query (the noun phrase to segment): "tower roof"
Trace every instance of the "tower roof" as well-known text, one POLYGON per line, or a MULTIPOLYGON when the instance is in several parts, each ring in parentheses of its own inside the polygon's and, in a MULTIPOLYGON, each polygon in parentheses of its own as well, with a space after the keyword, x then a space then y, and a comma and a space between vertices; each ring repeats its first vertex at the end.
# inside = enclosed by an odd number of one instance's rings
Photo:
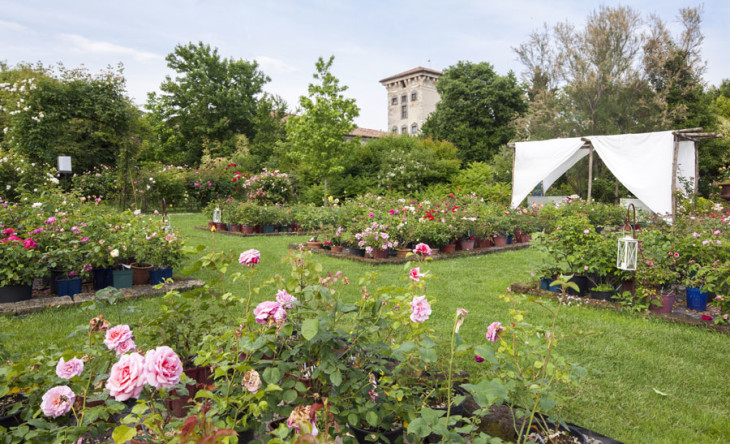
POLYGON ((379 81, 380 83, 384 83, 400 79, 401 78, 408 77, 413 75, 422 73, 429 74, 437 76, 442 76, 443 72, 429 68, 421 67, 418 67, 411 69, 395 75, 387 77, 379 81))

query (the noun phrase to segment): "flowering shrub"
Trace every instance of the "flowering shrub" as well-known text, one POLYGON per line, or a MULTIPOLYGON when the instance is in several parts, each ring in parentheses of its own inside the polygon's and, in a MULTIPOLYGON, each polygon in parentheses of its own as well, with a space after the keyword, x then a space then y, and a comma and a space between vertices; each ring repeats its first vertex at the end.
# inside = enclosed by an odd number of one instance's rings
POLYGON ((394 248, 398 246, 398 242, 391 242, 387 225, 381 225, 374 221, 370 226, 366 227, 362 232, 355 234, 355 237, 358 241, 358 247, 366 249, 366 254, 372 254, 373 249, 377 249, 386 251, 390 248, 394 248))
POLYGON ((36 194, 40 192, 54 187, 60 183, 55 169, 47 165, 40 162, 34 162, 13 150, 7 150, 0 148, 0 198, 6 201, 17 201, 20 196, 23 192, 31 192, 36 194))
POLYGON ((260 173, 252 176, 241 183, 242 188, 247 194, 248 199, 255 201, 261 204, 284 204, 291 198, 292 192, 292 185, 287 174, 276 170, 270 171, 265 169, 260 173))

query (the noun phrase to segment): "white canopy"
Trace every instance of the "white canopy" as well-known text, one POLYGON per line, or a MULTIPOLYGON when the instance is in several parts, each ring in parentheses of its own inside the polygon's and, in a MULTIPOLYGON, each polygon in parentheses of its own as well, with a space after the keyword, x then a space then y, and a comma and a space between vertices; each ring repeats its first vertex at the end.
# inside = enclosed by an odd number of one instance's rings
MULTIPOLYGON (((545 191, 572 166, 594 149, 617 179, 632 193, 653 211, 660 214, 673 214, 672 197, 675 139, 672 131, 606 136, 590 136, 582 138, 570 138, 516 143, 513 179, 512 206, 517 207, 541 181, 545 191)), ((677 157, 677 177, 695 181, 695 141, 679 141, 677 157)))

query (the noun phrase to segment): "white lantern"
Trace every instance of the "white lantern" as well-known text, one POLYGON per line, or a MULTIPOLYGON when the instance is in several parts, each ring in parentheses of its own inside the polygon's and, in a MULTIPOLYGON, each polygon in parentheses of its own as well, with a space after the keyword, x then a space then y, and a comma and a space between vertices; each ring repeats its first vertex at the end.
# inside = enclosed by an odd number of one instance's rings
POLYGON ((217 223, 221 223, 221 210, 218 208, 216 208, 213 213, 213 222, 217 223))
POLYGON ((632 271, 636 270, 637 263, 638 241, 631 236, 625 236, 618 239, 617 263, 616 267, 622 270, 632 271))

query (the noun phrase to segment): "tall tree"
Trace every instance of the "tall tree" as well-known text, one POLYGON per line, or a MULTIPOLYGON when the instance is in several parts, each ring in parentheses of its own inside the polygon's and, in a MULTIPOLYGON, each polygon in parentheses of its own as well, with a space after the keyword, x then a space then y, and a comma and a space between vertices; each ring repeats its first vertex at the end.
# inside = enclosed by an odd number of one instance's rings
POLYGON ((200 42, 176 46, 173 52, 166 57, 168 67, 178 73, 174 79, 167 75, 160 87, 161 94, 150 93, 147 106, 151 113, 151 120, 162 145, 164 155, 170 159, 194 164, 200 161, 205 145, 215 145, 223 155, 235 151, 237 136, 242 134, 251 140, 255 135, 256 129, 254 123, 258 102, 264 84, 270 80, 258 67, 256 61, 237 60, 221 57, 216 49, 200 42))
POLYGON ((423 126, 423 133, 435 139, 444 139, 453 143, 460 149, 460 158, 465 162, 489 160, 498 150, 500 145, 507 143, 514 135, 514 130, 510 123, 517 117, 527 111, 527 105, 523 97, 524 93, 512 71, 505 76, 499 76, 488 62, 476 63, 461 61, 446 69, 443 76, 438 80, 436 87, 441 99, 436 108, 423 126))
POLYGON ((326 62, 320 57, 316 63, 316 71, 313 77, 317 83, 309 83, 308 96, 301 96, 299 100, 301 114, 288 118, 287 126, 288 141, 291 145, 290 155, 300 163, 314 179, 323 184, 325 198, 328 194, 328 177, 343 171, 343 160, 346 154, 343 149, 345 142, 345 135, 355 128, 354 120, 359 114, 359 110, 354 99, 344 97, 342 93, 347 90, 347 86, 339 84, 339 80, 330 72, 335 56, 331 56, 326 62))

